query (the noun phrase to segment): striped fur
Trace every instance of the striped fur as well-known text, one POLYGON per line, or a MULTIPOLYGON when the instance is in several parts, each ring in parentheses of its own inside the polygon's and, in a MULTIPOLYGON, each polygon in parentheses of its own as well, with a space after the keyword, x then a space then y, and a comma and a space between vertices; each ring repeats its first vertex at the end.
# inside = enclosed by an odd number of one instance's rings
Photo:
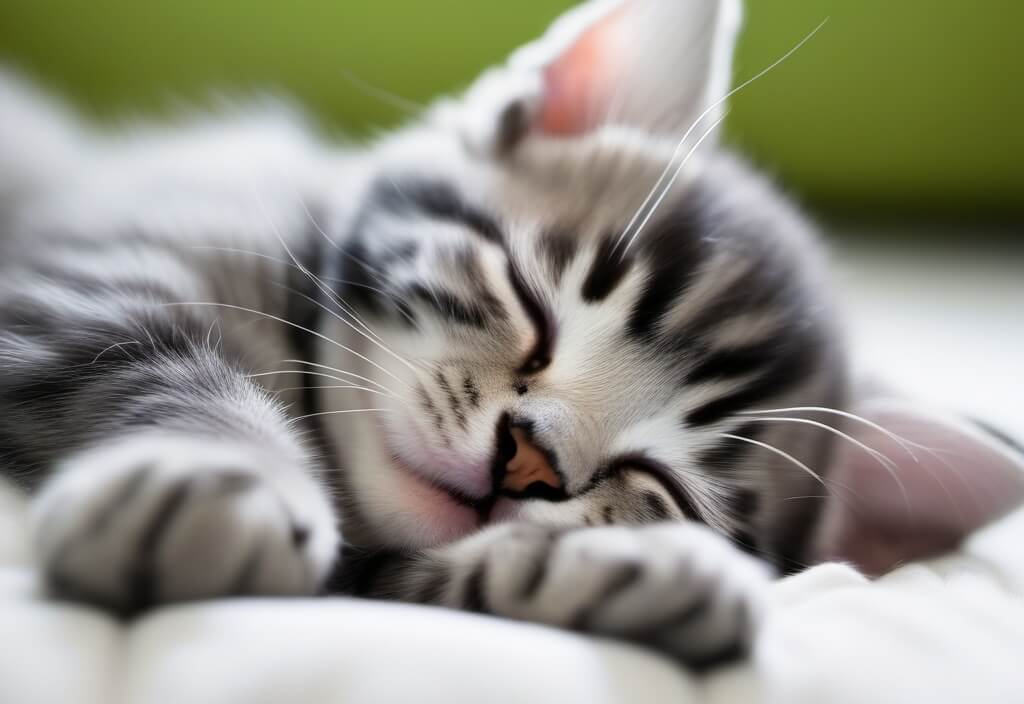
MULTIPOLYGON (((35 498, 37 546, 51 584, 63 593, 130 611, 165 602, 238 593, 310 594, 324 586, 366 595, 464 608, 649 642, 697 665, 736 653, 748 644, 762 606, 767 561, 786 569, 800 559, 818 503, 786 500, 810 494, 813 480, 781 456, 737 438, 764 443, 812 467, 826 464, 833 437, 806 426, 752 424, 739 412, 782 404, 841 407, 845 388, 844 366, 812 229, 784 199, 737 157, 703 148, 635 239, 635 214, 675 151, 658 132, 666 123, 607 125, 572 140, 534 134, 537 76, 522 68, 529 52, 485 77, 460 99, 441 101, 415 123, 356 153, 321 144, 279 107, 119 138, 97 135, 4 85, 0 111, 47 115, 37 122, 60 131, 61 168, 30 187, 0 186, 0 462, 35 498), (504 468, 517 451, 513 428, 528 435, 562 485, 502 491, 504 468)), ((715 74, 655 110, 626 113, 664 116, 718 96, 723 48, 733 35, 733 1, 692 0, 693 25, 719 28, 692 40, 715 74)), ((574 13, 535 48, 553 51, 601 18, 611 3, 595 2, 574 13)))

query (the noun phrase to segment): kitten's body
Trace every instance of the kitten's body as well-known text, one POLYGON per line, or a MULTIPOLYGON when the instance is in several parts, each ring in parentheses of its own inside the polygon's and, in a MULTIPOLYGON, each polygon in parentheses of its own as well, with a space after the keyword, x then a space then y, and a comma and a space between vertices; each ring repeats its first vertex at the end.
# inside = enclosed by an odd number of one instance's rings
POLYGON ((39 558, 53 586, 67 594, 129 610, 175 600, 244 593, 314 594, 333 570, 349 592, 467 608, 652 642, 696 663, 746 645, 763 599, 766 571, 746 551, 786 569, 804 559, 820 504, 814 471, 829 467, 835 435, 805 422, 775 422, 746 413, 786 406, 842 408, 846 394, 845 365, 816 245, 807 225, 781 196, 739 160, 698 145, 723 93, 735 20, 733 2, 633 3, 695 20, 673 55, 693 76, 639 113, 627 98, 645 91, 641 80, 618 92, 625 124, 593 125, 592 104, 575 118, 538 84, 541 71, 575 71, 574 48, 628 15, 592 2, 457 100, 435 105, 421 121, 367 149, 349 150, 319 144, 291 117, 274 109, 163 131, 99 137, 8 82, 0 87, 1 139, 22 146, 0 175, 0 464, 37 496, 35 507, 39 558), (529 453, 542 480, 517 486, 510 479, 529 453), (692 148, 692 157, 670 188, 651 188, 692 148), (677 135, 692 123, 703 127, 677 149, 677 135))

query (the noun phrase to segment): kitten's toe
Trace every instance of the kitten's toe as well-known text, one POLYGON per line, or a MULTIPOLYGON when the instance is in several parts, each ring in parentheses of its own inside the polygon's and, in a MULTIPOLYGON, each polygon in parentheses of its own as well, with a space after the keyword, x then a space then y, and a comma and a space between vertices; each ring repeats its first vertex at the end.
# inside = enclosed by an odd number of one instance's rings
POLYGON ((702 666, 739 656, 749 650, 764 612, 770 579, 769 571, 760 562, 735 549, 724 539, 696 525, 675 523, 643 527, 616 526, 563 531, 536 530, 507 536, 490 550, 485 571, 480 571, 476 588, 487 607, 495 613, 643 643, 666 652, 692 666, 702 666))
POLYGON ((134 611, 162 603, 239 594, 315 594, 333 562, 338 541, 333 514, 321 490, 305 472, 232 445, 186 438, 146 437, 81 454, 59 473, 37 500, 34 511, 37 554, 49 583, 59 595, 102 604, 121 611, 134 611))

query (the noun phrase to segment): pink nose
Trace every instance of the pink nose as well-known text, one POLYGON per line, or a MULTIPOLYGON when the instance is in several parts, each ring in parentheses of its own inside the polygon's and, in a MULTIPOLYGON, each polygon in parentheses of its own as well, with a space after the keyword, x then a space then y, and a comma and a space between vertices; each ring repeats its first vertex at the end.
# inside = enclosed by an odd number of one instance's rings
POLYGON ((510 431, 516 443, 516 453, 506 465, 507 472, 504 479, 503 488, 517 492, 524 492, 527 487, 536 482, 540 482, 558 490, 562 488, 561 482, 544 453, 533 444, 526 433, 520 428, 513 427, 510 431))

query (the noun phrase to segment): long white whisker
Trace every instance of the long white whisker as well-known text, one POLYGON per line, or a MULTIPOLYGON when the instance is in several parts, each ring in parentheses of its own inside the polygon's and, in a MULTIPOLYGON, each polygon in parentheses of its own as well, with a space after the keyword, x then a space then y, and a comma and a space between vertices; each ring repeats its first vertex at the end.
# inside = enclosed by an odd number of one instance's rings
POLYGON ((335 373, 354 378, 373 385, 381 389, 389 392, 395 394, 394 390, 381 383, 374 380, 349 371, 336 368, 328 365, 296 359, 284 359, 281 363, 288 363, 304 365, 320 369, 324 369, 335 373))
POLYGON ((739 415, 764 415, 794 412, 817 412, 835 415, 859 422, 885 435, 898 444, 916 462, 921 462, 909 447, 914 446, 926 450, 931 449, 900 436, 886 429, 882 426, 858 415, 832 408, 811 406, 799 406, 787 408, 757 410, 740 412, 739 415))
POLYGON ((295 420, 301 420, 314 417, 330 415, 336 415, 358 413, 385 412, 393 412, 394 409, 374 408, 368 408, 364 409, 350 409, 318 412, 296 417, 295 420))
MULTIPOLYGON (((263 202, 254 190, 253 195, 266 220, 273 230, 278 241, 289 257, 298 269, 308 277, 321 292, 333 297, 334 293, 299 261, 290 248, 279 231, 275 223, 267 211, 263 202)), ((415 368, 399 355, 378 339, 376 335, 370 335, 362 331, 350 322, 313 299, 300 293, 307 300, 313 302, 338 320, 394 358, 416 374, 415 368)), ((308 212, 303 202, 303 208, 308 212)))
POLYGON ((424 105, 369 83, 347 69, 342 69, 341 73, 343 77, 359 90, 370 96, 409 114, 417 114, 426 109, 424 105))
MULTIPOLYGON (((391 390, 387 389, 381 391, 355 384, 348 379, 320 372, 314 372, 306 370, 278 370, 266 372, 256 373, 247 375, 247 378, 256 378, 294 374, 299 374, 305 376, 310 376, 329 379, 347 385, 345 388, 361 389, 371 393, 387 397, 403 405, 407 408, 412 408, 405 399, 394 394, 391 390)), ((297 387, 300 388, 337 388, 339 387, 321 386, 319 387, 297 387)))
POLYGON ((254 309, 236 305, 218 302, 175 302, 160 304, 168 307, 187 306, 200 306, 221 307, 240 311, 264 317, 292 327, 307 333, 325 341, 361 359, 405 386, 412 388, 408 383, 372 360, 344 345, 320 333, 282 318, 254 309))
POLYGON ((292 292, 312 303, 347 326, 404 365, 415 374, 417 370, 402 356, 395 352, 388 346, 378 339, 373 339, 378 336, 371 337, 357 328, 351 323, 329 309, 318 301, 304 294, 297 292, 292 292))
POLYGON ((700 137, 679 164, 671 178, 667 183, 649 210, 646 216, 637 227, 636 230, 623 250, 622 257, 626 254, 660 206, 669 193, 691 157, 695 154, 701 145, 729 115, 727 109, 700 137))
POLYGON ((829 425, 809 419, 789 417, 755 417, 748 420, 762 422, 779 422, 809 425, 832 433, 856 446, 871 455, 892 477, 899 487, 908 511, 910 511, 910 501, 906 488, 899 476, 895 463, 884 454, 851 436, 829 425))
POLYGON ((820 475, 798 459, 787 453, 769 444, 750 438, 729 433, 720 433, 719 437, 735 440, 752 444, 772 452, 780 456, 789 461, 814 478, 828 491, 828 487, 825 481, 820 475))
POLYGON ((307 386, 287 387, 277 390, 278 393, 291 391, 312 390, 355 390, 362 391, 386 397, 386 394, 377 390, 367 388, 362 386, 347 384, 346 385, 338 384, 336 385, 307 386))
POLYGON ((679 141, 673 154, 661 175, 636 213, 623 231, 616 243, 616 249, 628 233, 653 197, 661 189, 661 185, 670 172, 675 161, 686 142, 697 127, 706 117, 732 97, 773 70, 788 59, 805 45, 809 41, 828 23, 830 18, 826 17, 819 25, 788 51, 777 60, 761 71, 737 86, 707 107, 694 121, 679 141))
MULTIPOLYGON (((305 274, 302 267, 280 258, 267 254, 244 249, 204 245, 189 246, 190 249, 209 250, 227 253, 243 254, 271 261, 286 267, 295 269, 305 274)), ((383 339, 364 322, 354 311, 351 306, 345 303, 338 294, 328 288, 328 294, 336 305, 355 320, 369 334, 380 340, 383 339)), ((385 295, 392 296, 388 292, 365 285, 360 285, 385 295)), ((340 280, 326 279, 318 277, 320 281, 334 281, 338 283, 352 283, 340 280)), ((282 284, 278 284, 294 293, 298 293, 282 284)), ((404 315, 409 316, 399 309, 404 315)))

